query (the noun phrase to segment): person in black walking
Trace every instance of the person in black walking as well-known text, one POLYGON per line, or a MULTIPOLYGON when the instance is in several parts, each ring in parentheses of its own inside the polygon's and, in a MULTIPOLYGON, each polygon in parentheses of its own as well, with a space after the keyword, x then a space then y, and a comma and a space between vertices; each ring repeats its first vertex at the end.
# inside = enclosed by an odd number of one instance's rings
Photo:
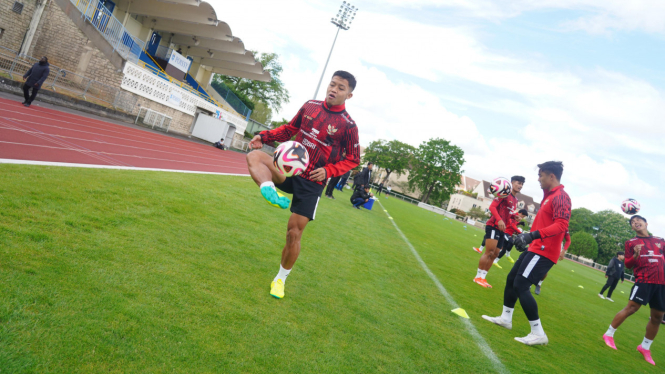
POLYGON ((373 167, 373 163, 369 162, 367 165, 367 167, 363 168, 361 172, 356 175, 354 179, 354 185, 363 188, 366 186, 368 186, 371 181, 371 175, 373 167))
POLYGON ((25 81, 23 88, 25 101, 23 103, 24 106, 29 107, 34 100, 43 83, 48 77, 50 73, 50 70, 47 57, 45 55, 27 71, 23 78, 25 81), (32 88, 32 94, 28 91, 32 88))
POLYGON ((333 192, 336 186, 341 178, 341 176, 337 176, 339 177, 333 177, 329 179, 328 185, 325 192, 326 197, 330 199, 335 199, 333 195, 333 192))
POLYGON ((606 284, 603 286, 601 292, 597 295, 602 299, 606 299, 612 302, 614 302, 611 298, 611 296, 618 283, 619 278, 623 284, 624 278, 624 252, 618 252, 616 257, 612 258, 609 264, 608 264, 605 276, 607 280, 606 284), (609 288, 607 298, 602 294, 609 288))

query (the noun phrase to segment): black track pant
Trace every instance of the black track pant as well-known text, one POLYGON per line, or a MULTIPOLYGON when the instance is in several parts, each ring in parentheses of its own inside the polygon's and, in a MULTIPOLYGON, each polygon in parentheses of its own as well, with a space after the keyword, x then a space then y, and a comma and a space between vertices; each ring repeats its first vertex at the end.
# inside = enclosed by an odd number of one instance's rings
POLYGON ((27 104, 31 104, 34 100, 36 97, 39 90, 39 88, 33 86, 29 86, 25 84, 24 83, 23 88, 23 89, 25 101, 27 104), (32 87, 32 93, 31 96, 29 91, 32 87))
POLYGON ((505 306, 513 309, 518 299, 529 321, 534 321, 539 319, 537 302, 530 291, 531 285, 538 283, 554 264, 551 260, 537 255, 527 251, 522 253, 507 276, 506 286, 504 292, 504 306, 505 306))
POLYGON ((606 284, 602 287, 600 294, 603 294, 608 287, 609 289, 607 296, 609 298, 611 298, 613 292, 617 285, 619 281, 619 278, 609 277, 608 276, 606 284))
POLYGON ((328 196, 332 197, 333 196, 333 192, 335 187, 338 183, 341 178, 342 177, 335 177, 331 178, 325 192, 325 195, 328 196))

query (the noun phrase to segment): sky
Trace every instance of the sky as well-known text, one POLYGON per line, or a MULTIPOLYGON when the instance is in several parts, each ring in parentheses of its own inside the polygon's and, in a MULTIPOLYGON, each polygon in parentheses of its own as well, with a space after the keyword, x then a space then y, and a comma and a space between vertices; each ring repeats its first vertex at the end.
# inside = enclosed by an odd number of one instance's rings
MULTIPOLYGON (((665 236, 665 203, 659 195, 659 186, 665 183, 665 66, 665 1, 659 0, 372 0, 350 2, 359 9, 349 31, 340 31, 317 99, 324 100, 326 84, 335 70, 348 70, 358 81, 353 98, 347 101, 347 110, 358 125, 361 146, 378 139, 397 139, 416 146, 433 137, 445 138, 465 150, 464 174, 477 179, 490 180, 497 177, 526 176, 523 192, 539 200, 543 196, 537 181, 537 163, 556 159, 564 162, 563 182, 575 208, 619 211, 622 200, 636 198, 655 235, 665 236)), ((337 29, 329 20, 336 14, 342 1, 296 0, 285 2, 244 0, 236 2, 210 0, 220 19, 228 23, 234 35, 242 39, 247 49, 278 53, 284 69, 282 79, 292 98, 274 118, 292 118, 303 103, 312 99, 337 29)))

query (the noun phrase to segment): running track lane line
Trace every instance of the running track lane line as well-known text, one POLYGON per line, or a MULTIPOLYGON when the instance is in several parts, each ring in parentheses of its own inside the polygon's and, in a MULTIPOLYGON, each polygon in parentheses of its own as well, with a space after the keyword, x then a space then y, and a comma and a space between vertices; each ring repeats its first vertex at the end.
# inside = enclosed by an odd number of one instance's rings
POLYGON ((12 159, 0 159, 0 164, 9 164, 32 165, 46 166, 69 167, 89 168, 96 169, 110 169, 123 170, 146 171, 153 171, 170 172, 192 174, 202 174, 217 175, 232 176, 249 177, 249 174, 240 174, 216 172, 194 171, 189 170, 167 169, 151 168, 131 167, 108 165, 84 164, 57 162, 36 161, 12 159))
MULTIPOLYGON (((479 333, 473 324, 468 319, 460 317, 467 330, 474 339, 476 343, 485 356, 492 362, 499 373, 510 373, 507 369, 495 354, 485 340, 479 333)), ((459 308, 459 306, 438 279, 432 272, 422 259, 417 251, 396 224, 394 219, 390 219, 391 222, 423 269, 434 283, 446 300, 454 309, 459 308)), ((392 218, 378 199, 379 204, 389 218, 392 218)))

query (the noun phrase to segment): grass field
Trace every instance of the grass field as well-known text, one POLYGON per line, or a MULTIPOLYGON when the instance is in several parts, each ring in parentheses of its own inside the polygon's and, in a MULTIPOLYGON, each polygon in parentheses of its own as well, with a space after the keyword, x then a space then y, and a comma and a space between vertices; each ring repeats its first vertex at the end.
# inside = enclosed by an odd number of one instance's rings
MULTIPOLYGON (((348 202, 350 192, 336 193, 337 200, 322 199, 316 220, 309 225, 303 238, 302 254, 286 284, 286 297, 280 301, 269 296, 269 284, 277 271, 288 213, 265 204, 249 178, 169 173, 0 165, 0 372, 73 373, 103 372, 200 373, 368 373, 373 372, 484 373, 497 371, 417 261, 378 204, 373 211, 356 211, 348 202)), ((646 307, 628 320, 615 334, 618 352, 605 347, 601 337, 615 313, 626 304, 630 283, 618 286, 613 304, 595 296, 604 282, 602 273, 568 261, 555 266, 537 299, 550 346, 526 347, 512 339, 529 333, 529 325, 518 305, 512 332, 482 321, 481 314, 499 315, 509 262, 502 260, 503 270, 493 268, 487 278, 495 287, 487 290, 472 282, 479 256, 470 249, 481 241, 483 232, 395 199, 381 199, 381 203, 455 301, 468 312, 474 325, 510 373, 574 373, 588 372, 649 373, 661 370, 646 363, 635 349, 642 339, 648 316, 646 307)), ((652 344, 654 361, 665 366, 665 335, 652 344)))

